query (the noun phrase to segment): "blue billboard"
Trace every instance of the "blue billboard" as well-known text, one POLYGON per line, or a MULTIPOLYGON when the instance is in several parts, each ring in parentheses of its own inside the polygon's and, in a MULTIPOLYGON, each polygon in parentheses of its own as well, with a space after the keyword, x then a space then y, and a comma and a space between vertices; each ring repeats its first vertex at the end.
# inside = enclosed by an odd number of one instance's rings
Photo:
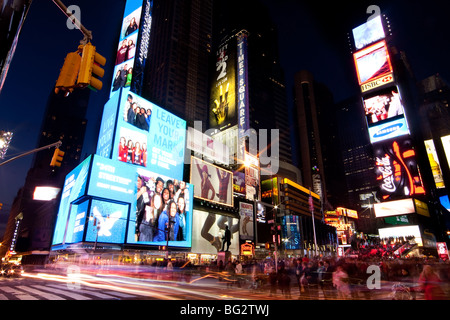
POLYGON ((410 134, 406 120, 403 116, 402 118, 390 121, 377 125, 368 128, 370 140, 372 144, 378 142, 394 138, 401 136, 410 134))
POLYGON ((81 242, 92 242, 122 244, 155 245, 164 245, 169 241, 169 246, 184 247, 191 247, 193 198, 193 185, 161 174, 150 171, 143 167, 132 165, 115 160, 93 155, 88 158, 68 175, 66 179, 54 234, 53 245, 68 244, 73 244, 81 242))

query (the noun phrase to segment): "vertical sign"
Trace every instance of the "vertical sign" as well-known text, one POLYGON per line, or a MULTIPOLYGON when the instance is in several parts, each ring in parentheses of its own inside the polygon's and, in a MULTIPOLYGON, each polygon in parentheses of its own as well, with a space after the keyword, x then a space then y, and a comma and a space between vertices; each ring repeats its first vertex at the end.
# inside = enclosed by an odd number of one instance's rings
POLYGON ((248 68, 247 45, 247 35, 245 32, 241 32, 237 38, 237 89, 238 127, 238 159, 243 159, 245 150, 245 131, 249 129, 249 108, 248 85, 248 68))

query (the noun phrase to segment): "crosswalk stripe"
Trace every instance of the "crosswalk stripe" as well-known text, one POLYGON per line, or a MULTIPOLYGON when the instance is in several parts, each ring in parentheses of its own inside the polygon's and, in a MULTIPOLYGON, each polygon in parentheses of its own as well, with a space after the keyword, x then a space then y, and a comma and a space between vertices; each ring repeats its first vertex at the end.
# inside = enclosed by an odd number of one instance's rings
POLYGON ((67 300, 59 296, 46 292, 35 289, 25 286, 17 286, 17 288, 19 288, 30 293, 44 297, 45 299, 52 300, 67 300))
MULTIPOLYGON (((98 292, 97 293, 95 289, 77 289, 73 291, 76 291, 78 293, 80 293, 92 295, 102 299, 115 299, 116 297, 102 293, 98 292)), ((52 287, 58 288, 62 288, 66 285, 49 285, 52 287)))
POLYGON ((45 286, 39 285, 34 285, 33 287, 44 290, 50 290, 54 293, 55 293, 67 296, 76 300, 91 300, 91 298, 69 291, 61 290, 54 288, 50 288, 45 286))
POLYGON ((38 299, 34 297, 16 289, 8 286, 2 286, 0 288, 3 292, 15 295, 15 297, 21 300, 38 300, 38 299))

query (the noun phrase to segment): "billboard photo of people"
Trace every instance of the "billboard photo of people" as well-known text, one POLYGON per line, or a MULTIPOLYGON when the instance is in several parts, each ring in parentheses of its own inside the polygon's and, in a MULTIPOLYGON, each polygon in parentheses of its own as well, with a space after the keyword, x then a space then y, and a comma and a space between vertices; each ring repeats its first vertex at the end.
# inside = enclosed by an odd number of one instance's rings
POLYGON ((194 157, 191 157, 191 176, 190 181, 194 186, 194 197, 195 197, 212 202, 219 203, 228 206, 233 206, 233 176, 232 172, 218 167, 209 163, 194 157))
POLYGON ((118 151, 118 160, 124 162, 146 167, 147 165, 147 136, 140 132, 133 130, 121 127, 120 130, 120 135, 118 151))
POLYGON ((142 169, 138 169, 138 173, 136 185, 136 204, 130 215, 130 224, 129 229, 135 232, 129 234, 128 243, 146 244, 161 243, 165 244, 169 240, 169 245, 180 247, 189 247, 191 243, 192 213, 193 200, 192 199, 192 190, 193 186, 183 181, 174 180, 168 177, 164 176, 142 169))
POLYGON ((393 87, 386 90, 379 92, 375 95, 373 95, 364 99, 364 105, 365 113, 367 118, 367 122, 369 126, 383 120, 390 119, 397 116, 404 114, 404 110, 397 87, 393 87))

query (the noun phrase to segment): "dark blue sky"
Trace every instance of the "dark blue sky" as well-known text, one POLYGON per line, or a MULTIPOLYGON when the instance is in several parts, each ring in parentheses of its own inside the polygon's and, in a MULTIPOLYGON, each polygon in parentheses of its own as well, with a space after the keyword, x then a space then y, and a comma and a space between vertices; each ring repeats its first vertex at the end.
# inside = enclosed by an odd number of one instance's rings
MULTIPOLYGON (((316 79, 329 87, 337 103, 357 93, 356 78, 353 66, 348 64, 351 58, 347 42, 347 32, 367 20, 366 8, 371 4, 376 4, 389 16, 398 48, 405 51, 418 81, 439 72, 445 80, 450 80, 450 58, 449 39, 450 23, 448 17, 450 9, 447 1, 356 1, 320 2, 285 0, 265 1, 279 30, 279 43, 281 63, 285 73, 289 105, 292 106, 292 86, 295 72, 304 69, 311 71, 316 79)), ((46 104, 67 53, 75 50, 83 36, 79 30, 69 30, 66 26, 66 18, 52 1, 40 1, 34 0, 20 37, 18 46, 2 91, 0 95, 0 129, 13 131, 14 135, 6 159, 32 149, 36 148, 46 104)), ((112 77, 113 63, 125 0, 63 0, 67 6, 75 4, 81 8, 81 21, 93 34, 93 42, 99 52, 108 59, 103 80, 104 88, 99 92, 91 94, 88 124, 83 155, 95 152, 98 130, 104 104, 107 100, 112 77)), ((0 167, 0 201, 10 206, 17 192, 22 185, 34 156, 28 156, 0 167)), ((9 212, 4 210, 0 212, 0 230, 2 218, 9 212)))

